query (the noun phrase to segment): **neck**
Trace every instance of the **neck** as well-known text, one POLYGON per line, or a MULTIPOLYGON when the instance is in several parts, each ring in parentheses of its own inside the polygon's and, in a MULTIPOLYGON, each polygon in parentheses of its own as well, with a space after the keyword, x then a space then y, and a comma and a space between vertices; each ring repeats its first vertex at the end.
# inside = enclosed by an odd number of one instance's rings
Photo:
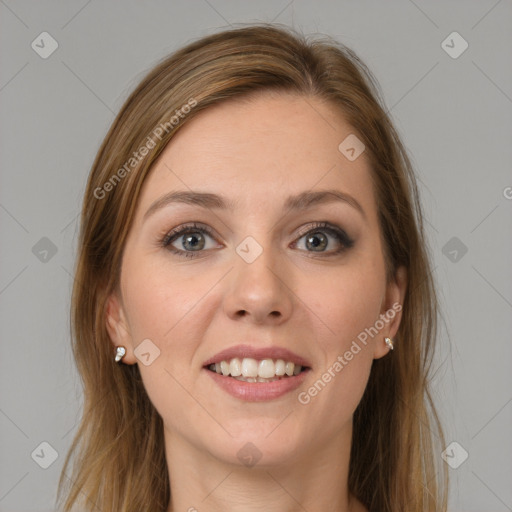
MULTIPOLYGON (((171 502, 167 512, 185 511, 190 512, 247 512, 264 510, 270 512, 294 512, 298 510, 344 512, 358 512, 366 510, 348 491, 348 471, 352 430, 350 426, 336 438, 325 442, 317 441, 299 455, 288 456, 286 462, 266 455, 252 467, 245 466, 236 460, 232 461, 227 457, 221 458, 204 449, 200 449, 175 433, 165 430, 166 455, 170 478, 171 502)), ((242 446, 246 443, 236 443, 242 446)))

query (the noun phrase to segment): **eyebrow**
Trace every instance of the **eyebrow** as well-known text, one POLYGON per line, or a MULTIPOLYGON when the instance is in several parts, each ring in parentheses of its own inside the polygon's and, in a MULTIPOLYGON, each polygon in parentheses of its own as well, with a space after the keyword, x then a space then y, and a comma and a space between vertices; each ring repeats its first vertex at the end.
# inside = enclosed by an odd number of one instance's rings
MULTIPOLYGON (((157 211, 165 207, 175 203, 179 203, 193 205, 209 209, 234 210, 237 202, 229 201, 223 197, 216 194, 196 191, 173 191, 163 196, 154 202, 145 213, 143 220, 145 220, 157 211)), ((366 213, 358 201, 353 197, 348 194, 338 190, 331 189, 316 191, 306 191, 287 198, 284 205, 284 210, 299 211, 304 210, 320 204, 325 204, 335 202, 342 202, 348 204, 357 210, 366 220, 366 213)))

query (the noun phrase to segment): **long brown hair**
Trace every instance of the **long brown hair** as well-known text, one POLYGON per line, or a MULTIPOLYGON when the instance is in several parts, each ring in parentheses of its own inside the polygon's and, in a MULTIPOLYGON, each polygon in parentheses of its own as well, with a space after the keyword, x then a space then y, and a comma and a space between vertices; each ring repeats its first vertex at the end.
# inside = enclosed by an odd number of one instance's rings
POLYGON ((138 196, 156 158, 180 128, 209 106, 258 91, 275 90, 325 100, 337 108, 365 145, 372 170, 389 280, 400 265, 407 269, 408 282, 401 323, 396 337, 397 347, 392 356, 374 360, 367 388, 354 416, 348 488, 372 511, 389 512, 446 511, 448 476, 444 465, 439 462, 444 437, 429 390, 429 377, 437 331, 437 302, 424 235, 420 202, 412 165, 383 105, 376 80, 352 50, 328 38, 310 40, 286 28, 269 25, 252 25, 207 36, 177 51, 154 67, 127 99, 104 140, 90 172, 81 215, 81 227, 71 309, 73 352, 84 389, 83 417, 66 458, 59 484, 58 496, 66 512, 80 503, 82 510, 109 512, 165 512, 170 502, 169 480, 164 451, 163 422, 148 398, 137 365, 116 365, 113 356, 113 347, 106 329, 105 308, 108 296, 118 288, 123 249, 134 215, 138 196), (152 147, 141 157, 140 147, 152 147))

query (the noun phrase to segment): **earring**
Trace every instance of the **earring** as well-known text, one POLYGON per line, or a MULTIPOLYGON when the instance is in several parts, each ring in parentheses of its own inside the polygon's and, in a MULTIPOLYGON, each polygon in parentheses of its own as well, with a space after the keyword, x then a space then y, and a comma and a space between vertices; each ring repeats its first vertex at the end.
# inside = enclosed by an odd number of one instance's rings
POLYGON ((121 346, 117 346, 116 349, 115 361, 116 363, 120 361, 124 356, 126 354, 126 350, 125 347, 121 346))
POLYGON ((393 350, 394 349, 393 342, 389 337, 386 337, 384 340, 386 344, 389 348, 391 350, 393 350))

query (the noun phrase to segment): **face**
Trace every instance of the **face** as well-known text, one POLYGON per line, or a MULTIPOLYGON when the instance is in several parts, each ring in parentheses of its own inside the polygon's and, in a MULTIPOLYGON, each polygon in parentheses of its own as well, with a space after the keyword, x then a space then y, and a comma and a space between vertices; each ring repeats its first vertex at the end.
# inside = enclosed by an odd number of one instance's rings
POLYGON ((144 185, 124 251, 119 292, 109 298, 107 326, 113 343, 128 348, 123 363, 139 365, 146 391, 164 422, 167 446, 186 446, 221 461, 243 464, 241 448, 261 454, 261 464, 273 465, 305 459, 325 448, 325 440, 335 443, 351 434, 353 414, 364 392, 373 360, 389 353, 383 337, 393 337, 398 327, 405 285, 403 276, 387 284, 383 249, 369 163, 364 152, 351 162, 337 147, 353 130, 338 111, 317 99, 266 93, 248 100, 226 102, 204 111, 184 126, 162 153, 144 185), (273 375, 263 382, 249 382, 215 372, 215 362, 220 372, 273 375), (209 194, 191 198, 192 193, 209 194))

